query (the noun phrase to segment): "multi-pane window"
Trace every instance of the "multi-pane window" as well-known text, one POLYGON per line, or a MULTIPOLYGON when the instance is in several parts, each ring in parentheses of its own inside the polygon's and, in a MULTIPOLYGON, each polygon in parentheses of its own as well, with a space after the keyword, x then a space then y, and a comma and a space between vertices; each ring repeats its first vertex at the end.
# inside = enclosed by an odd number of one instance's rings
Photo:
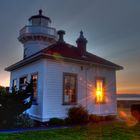
POLYGON ((37 99, 37 88, 38 74, 36 73, 34 74, 32 74, 31 77, 32 82, 33 86, 33 101, 36 101, 37 99))
POLYGON ((16 92, 17 88, 17 79, 14 79, 12 83, 12 89, 13 87, 16 92))
POLYGON ((17 86, 17 79, 14 79, 12 85, 12 86, 16 88, 17 86))
POLYGON ((25 90, 27 85, 27 76, 23 76, 25 77, 21 77, 19 80, 19 89, 21 90, 25 90))
POLYGON ((105 79, 103 78, 96 78, 96 99, 95 97, 96 101, 97 104, 101 104, 105 103, 105 79))
POLYGON ((72 104, 76 103, 77 89, 77 78, 76 74, 64 73, 63 77, 64 75, 63 87, 64 85, 63 94, 64 94, 63 97, 63 103, 66 104, 72 104))

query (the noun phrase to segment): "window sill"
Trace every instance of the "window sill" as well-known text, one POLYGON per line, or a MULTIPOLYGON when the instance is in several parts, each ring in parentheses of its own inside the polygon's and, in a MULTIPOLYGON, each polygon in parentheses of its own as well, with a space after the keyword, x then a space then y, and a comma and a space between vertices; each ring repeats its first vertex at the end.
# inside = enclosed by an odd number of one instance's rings
POLYGON ((108 103, 105 102, 101 102, 103 103, 96 103, 96 105, 104 105, 108 103))

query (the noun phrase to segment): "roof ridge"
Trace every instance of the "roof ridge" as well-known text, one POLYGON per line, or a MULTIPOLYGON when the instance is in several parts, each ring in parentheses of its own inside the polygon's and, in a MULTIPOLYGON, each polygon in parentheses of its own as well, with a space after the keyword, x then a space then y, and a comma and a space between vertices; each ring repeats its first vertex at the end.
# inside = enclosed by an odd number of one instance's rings
POLYGON ((78 47, 75 46, 68 43, 63 42, 59 43, 61 42, 55 42, 54 44, 50 45, 47 47, 32 55, 23 60, 31 59, 37 56, 46 55, 54 56, 57 53, 64 58, 70 58, 74 60, 83 61, 90 63, 91 63, 105 67, 109 67, 116 70, 120 70, 124 68, 123 67, 116 64, 99 56, 98 56, 87 51, 85 53, 83 57, 79 52, 80 52, 78 48, 78 47))

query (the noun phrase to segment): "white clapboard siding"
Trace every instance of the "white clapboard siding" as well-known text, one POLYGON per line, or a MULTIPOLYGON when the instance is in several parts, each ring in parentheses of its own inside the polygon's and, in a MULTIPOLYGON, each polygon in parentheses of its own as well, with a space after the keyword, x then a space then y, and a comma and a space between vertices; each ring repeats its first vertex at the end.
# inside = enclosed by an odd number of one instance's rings
POLYGON ((33 63, 26 65, 25 66, 15 70, 11 72, 10 88, 12 88, 12 83, 13 79, 17 79, 17 87, 19 87, 19 78, 25 75, 27 75, 27 77, 29 83, 31 78, 31 74, 32 74, 37 72, 38 74, 38 90, 37 101, 38 105, 32 105, 31 110, 30 108, 27 112, 34 118, 40 120, 41 117, 42 119, 42 106, 43 102, 42 104, 43 94, 42 95, 43 91, 43 76, 44 78, 43 73, 43 69, 44 65, 43 64, 43 60, 39 60, 41 61, 37 61, 33 63))
POLYGON ((43 97, 43 116, 44 120, 46 120, 53 117, 58 117, 63 118, 67 116, 67 112, 68 108, 72 107, 72 105, 63 105, 63 99, 62 101, 63 95, 63 72, 73 73, 77 74, 78 81, 78 104, 82 104, 85 108, 86 107, 89 112, 89 113, 96 114, 106 115, 111 114, 116 114, 116 90, 115 75, 115 71, 113 70, 108 69, 99 67, 83 66, 84 70, 80 70, 82 65, 59 61, 57 61, 49 60, 45 62, 46 68, 46 74, 44 78, 46 79, 46 84, 43 97), (101 105, 96 105, 95 102, 95 78, 99 76, 104 77, 105 77, 107 86, 107 93, 108 103, 101 105))
POLYGON ((89 113, 93 114, 104 115, 112 114, 116 114, 116 79, 115 70, 108 69, 108 68, 93 66, 78 64, 56 60, 52 60, 42 59, 42 60, 23 66, 24 67, 18 69, 11 72, 11 87, 12 85, 12 80, 16 78, 19 84, 19 78, 23 76, 24 75, 28 75, 28 81, 30 81, 31 75, 32 73, 37 72, 38 72, 38 95, 37 99, 38 105, 32 105, 31 109, 28 110, 28 112, 32 118, 33 118, 40 121, 47 121, 51 118, 56 117, 61 118, 65 118, 67 115, 67 110, 74 105, 63 105, 63 74, 64 72, 77 74, 77 103, 82 105, 87 109, 89 113), (106 81, 107 88, 106 93, 107 99, 107 103, 105 104, 101 104, 99 105, 95 103, 95 81, 96 77, 104 77, 106 81), (82 65, 83 69, 80 69, 82 65))

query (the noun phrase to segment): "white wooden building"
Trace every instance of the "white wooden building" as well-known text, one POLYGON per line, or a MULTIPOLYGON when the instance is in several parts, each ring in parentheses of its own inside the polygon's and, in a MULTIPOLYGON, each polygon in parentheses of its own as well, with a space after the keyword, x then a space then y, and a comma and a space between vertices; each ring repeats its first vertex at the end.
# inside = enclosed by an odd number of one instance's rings
POLYGON ((24 56, 22 60, 6 68, 7 71, 10 71, 11 75, 10 80, 10 89, 13 85, 18 89, 22 89, 27 81, 30 82, 31 77, 34 82, 34 94, 33 103, 32 107, 27 111, 33 119, 38 120, 42 122, 54 117, 63 118, 67 117, 67 110, 71 107, 79 105, 83 106, 87 109, 89 113, 93 114, 102 115, 114 115, 117 113, 116 110, 117 105, 116 98, 116 70, 121 70, 122 67, 104 59, 88 52, 86 49, 87 41, 83 34, 82 30, 78 39, 76 40, 77 46, 74 46, 65 42, 63 37, 65 32, 61 30, 57 32, 55 28, 50 27, 51 22, 50 18, 43 15, 41 10, 39 10, 39 14, 29 18, 29 25, 23 27, 20 31, 19 38, 18 38, 21 43, 23 43, 24 51, 24 56))

